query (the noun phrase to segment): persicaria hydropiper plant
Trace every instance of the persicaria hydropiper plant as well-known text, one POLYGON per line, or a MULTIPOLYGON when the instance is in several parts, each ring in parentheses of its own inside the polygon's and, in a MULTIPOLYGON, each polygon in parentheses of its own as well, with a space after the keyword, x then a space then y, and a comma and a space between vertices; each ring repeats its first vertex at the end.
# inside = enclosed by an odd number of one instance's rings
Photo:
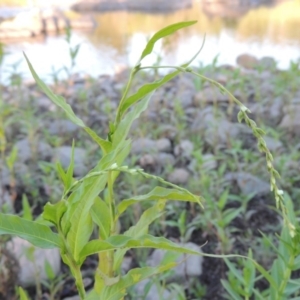
MULTIPOLYGON (((127 289, 138 282, 157 274, 164 272, 176 266, 176 253, 185 253, 193 255, 210 255, 191 250, 162 237, 156 237, 148 234, 148 227, 155 220, 163 215, 165 203, 169 200, 194 202, 202 206, 204 199, 180 187, 166 181, 159 177, 148 174, 141 169, 131 169, 122 164, 130 152, 131 141, 128 136, 132 123, 146 110, 152 95, 156 90, 182 72, 187 72, 208 81, 225 93, 241 108, 237 120, 244 121, 251 128, 258 141, 259 150, 266 154, 267 166, 271 176, 271 187, 275 194, 277 207, 281 209, 286 227, 294 239, 296 233, 295 226, 288 218, 283 196, 276 184, 277 172, 274 168, 272 162, 273 158, 263 138, 264 133, 248 116, 248 109, 220 84, 196 72, 189 66, 199 53, 201 48, 190 61, 179 67, 170 66, 152 67, 141 66, 142 60, 151 53, 156 42, 161 39, 185 27, 193 25, 197 21, 190 21, 173 24, 159 31, 150 39, 141 55, 140 59, 132 70, 126 87, 117 109, 115 121, 109 125, 110 131, 107 137, 100 137, 79 118, 75 115, 72 109, 63 97, 54 94, 38 76, 30 62, 25 55, 30 70, 36 82, 43 92, 58 106, 63 110, 71 121, 85 130, 98 145, 102 152, 102 157, 93 169, 89 171, 87 175, 77 180, 73 179, 74 157, 66 171, 57 163, 57 171, 65 188, 61 199, 54 204, 46 203, 42 216, 46 222, 29 221, 14 215, 0 214, 0 234, 9 234, 18 236, 41 248, 59 248, 62 259, 69 268, 75 279, 76 285, 81 299, 92 300, 96 299, 115 300, 124 299, 127 289), (162 186, 158 186, 144 195, 135 196, 115 203, 114 186, 116 179, 121 172, 126 172, 133 176, 137 174, 157 180, 162 186), (120 266, 127 251, 132 248, 157 248, 165 250, 169 250, 158 267, 145 267, 133 269, 123 276, 120 272, 120 266), (153 201, 153 206, 143 212, 138 222, 122 234, 117 234, 116 226, 121 215, 126 212, 129 206, 144 201, 153 201), (174 70, 159 80, 142 86, 134 93, 128 96, 133 78, 142 69, 169 68, 174 70), (87 295, 85 290, 80 269, 87 256, 98 253, 99 261, 95 276, 94 289, 87 295), (98 235, 98 239, 91 239, 92 232, 96 229, 98 235)), ((21 299, 26 299, 25 293, 20 289, 21 299)))

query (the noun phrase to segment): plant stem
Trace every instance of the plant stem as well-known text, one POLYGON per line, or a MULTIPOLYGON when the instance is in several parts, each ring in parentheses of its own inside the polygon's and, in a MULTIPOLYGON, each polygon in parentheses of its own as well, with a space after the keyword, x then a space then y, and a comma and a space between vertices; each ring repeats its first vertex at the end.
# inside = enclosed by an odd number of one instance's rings
POLYGON ((283 299, 283 295, 287 284, 289 279, 290 279, 292 269, 291 271, 291 269, 294 263, 294 260, 295 256, 293 255, 291 255, 288 262, 287 267, 284 272, 284 275, 280 285, 279 288, 276 300, 280 300, 283 299))
POLYGON ((133 78, 137 71, 138 70, 140 70, 136 67, 132 69, 124 92, 120 101, 120 103, 117 109, 117 111, 115 125, 116 126, 118 125, 120 121, 122 116, 121 113, 122 113, 121 110, 124 102, 127 96, 131 86, 133 78))

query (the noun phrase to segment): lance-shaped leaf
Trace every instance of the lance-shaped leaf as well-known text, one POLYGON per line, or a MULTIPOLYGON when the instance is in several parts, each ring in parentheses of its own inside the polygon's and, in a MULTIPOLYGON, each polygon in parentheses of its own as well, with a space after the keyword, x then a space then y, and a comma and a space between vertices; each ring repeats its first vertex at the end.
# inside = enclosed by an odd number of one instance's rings
POLYGON ((64 200, 62 200, 54 204, 52 204, 48 202, 44 207, 44 211, 42 217, 43 215, 44 220, 45 220, 49 221, 57 226, 58 225, 59 225, 61 219, 64 213, 66 212, 67 208, 66 201, 64 200))
MULTIPOLYGON (((135 225, 131 227, 125 232, 124 231, 124 235, 129 236, 133 238, 137 238, 143 235, 148 234, 148 229, 150 224, 152 224, 155 220, 163 215, 163 210, 165 206, 165 201, 160 201, 155 205, 146 210, 142 215, 136 225, 135 225)), ((124 248, 126 249, 120 249, 116 251, 115 255, 114 266, 114 270, 118 270, 121 265, 124 256, 128 250, 128 249, 124 248)))
POLYGON ((111 221, 110 218, 110 213, 109 208, 105 201, 104 201, 98 197, 97 197, 92 207, 90 212, 93 220, 99 227, 99 231, 101 239, 107 239, 109 235, 111 221))
POLYGON ((68 117, 72 122, 80 127, 84 128, 87 133, 93 138, 93 140, 97 142, 102 149, 105 154, 109 151, 111 147, 111 143, 99 137, 93 130, 86 126, 82 120, 76 116, 71 107, 62 96, 57 95, 53 93, 49 87, 41 80, 35 71, 32 65, 27 57, 25 53, 24 54, 25 58, 32 75, 40 88, 48 97, 51 101, 55 103, 58 107, 62 108, 68 117))
POLYGON ((173 263, 169 263, 161 265, 157 267, 148 267, 132 269, 115 284, 111 286, 105 286, 99 295, 94 291, 87 296, 86 300, 97 300, 101 299, 110 300, 119 300, 126 295, 126 292, 128 288, 138 283, 139 282, 151 277, 167 271, 175 267, 178 264, 174 262, 173 263))
POLYGON ((174 189, 170 189, 162 187, 155 187, 152 191, 147 194, 143 195, 136 196, 128 199, 122 200, 119 204, 117 208, 119 215, 123 213, 130 205, 140 202, 152 200, 172 200, 183 201, 199 203, 199 197, 183 191, 174 189))
POLYGON ((70 224, 70 229, 67 236, 67 241, 69 245, 75 259, 77 262, 79 259, 79 255, 83 247, 85 246, 89 239, 93 229, 93 224, 92 219, 90 213, 91 208, 94 203, 95 199, 98 195, 104 188, 107 181, 107 174, 101 176, 88 178, 82 185, 78 191, 81 196, 77 205, 75 202, 75 208, 69 220, 70 224))
POLYGON ((126 114, 126 115, 121 121, 118 125, 118 126, 115 132, 114 131, 112 147, 116 147, 119 143, 126 139, 127 136, 132 124, 136 118, 137 119, 141 114, 141 113, 147 109, 148 105, 153 94, 153 92, 145 96, 129 113, 126 114))
POLYGON ((31 243, 35 246, 42 248, 53 248, 58 247, 58 248, 62 247, 62 243, 59 236, 55 233, 48 227, 44 225, 37 223, 33 221, 26 220, 14 215, 8 215, 0 213, 0 235, 7 234, 14 235, 26 240, 31 243))
POLYGON ((159 249, 175 251, 183 253, 198 255, 202 255, 202 253, 179 245, 170 241, 165 238, 161 237, 155 237, 151 235, 144 235, 140 237, 136 238, 132 238, 127 236, 121 235, 114 235, 103 241, 97 240, 93 240, 87 243, 80 253, 80 262, 84 261, 86 257, 93 254, 111 250, 123 249, 128 248, 157 248, 159 249))
POLYGON ((137 92, 128 97, 123 103, 120 108, 120 116, 124 116, 123 115, 128 108, 138 101, 145 97, 149 94, 153 92, 160 87, 178 75, 181 71, 178 70, 166 75, 160 80, 147 84, 146 84, 139 88, 137 92))
POLYGON ((140 61, 145 57, 151 53, 156 42, 160 39, 172 34, 181 29, 192 25, 198 22, 196 21, 188 21, 186 22, 181 22, 170 25, 160 30, 156 33, 154 35, 148 42, 145 48, 142 53, 140 60, 140 61))

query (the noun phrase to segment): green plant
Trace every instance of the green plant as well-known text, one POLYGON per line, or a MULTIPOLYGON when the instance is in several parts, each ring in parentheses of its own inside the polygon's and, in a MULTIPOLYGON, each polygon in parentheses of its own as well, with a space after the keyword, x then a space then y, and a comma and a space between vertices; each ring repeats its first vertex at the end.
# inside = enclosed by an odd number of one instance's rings
MULTIPOLYGON (((232 262, 225 258, 225 261, 229 269, 228 280, 222 280, 222 284, 230 296, 228 299, 241 300, 243 299, 248 300, 255 296, 255 299, 264 300, 262 299, 275 300, 294 300, 299 299, 300 285, 300 280, 291 278, 292 272, 300 269, 300 259, 299 238, 292 238, 289 233, 287 228, 283 227, 281 234, 278 238, 279 245, 276 245, 263 235, 277 256, 274 261, 270 270, 268 271, 259 264, 253 261, 252 251, 250 249, 248 256, 250 260, 241 260, 243 268, 242 272, 239 271, 232 262), (269 286, 266 290, 262 291, 255 287, 256 282, 261 279, 264 278, 268 282, 269 286), (260 277, 256 275, 256 268, 261 273, 260 277)), ((290 220, 295 222, 295 216, 291 199, 290 200, 286 194, 286 204, 288 216, 290 220)))
MULTIPOLYGON (((58 106, 63 109, 70 120, 85 130, 101 149, 102 157, 92 170, 85 176, 79 179, 73 179, 74 156, 67 170, 63 170, 60 164, 57 164, 57 171, 63 183, 64 189, 61 199, 54 204, 49 203, 45 204, 42 220, 34 221, 11 215, 0 214, 0 234, 10 234, 19 236, 27 240, 37 247, 48 248, 59 247, 64 264, 68 265, 73 276, 81 299, 91 300, 96 299, 104 299, 117 300, 124 299, 127 289, 138 282, 155 275, 166 272, 177 265, 176 260, 177 256, 172 252, 168 252, 158 267, 143 267, 130 270, 127 274, 121 276, 120 267, 125 254, 130 248, 156 248, 198 255, 204 254, 185 248, 162 237, 156 237, 148 234, 148 228, 154 221, 163 215, 166 200, 176 200, 195 203, 201 205, 203 199, 176 185, 172 184, 157 176, 151 175, 138 168, 129 168, 122 164, 130 152, 130 141, 127 137, 132 124, 148 106, 151 97, 155 90, 182 72, 188 72, 200 79, 212 83, 241 108, 238 116, 239 122, 244 121, 252 130, 258 141, 259 150, 266 155, 268 169, 271 175, 271 186, 275 194, 277 206, 281 209, 287 230, 292 239, 299 236, 293 221, 288 217, 283 196, 276 183, 277 172, 274 168, 272 162, 273 158, 263 138, 264 132, 248 117, 249 110, 221 85, 215 81, 195 72, 189 65, 202 49, 197 52, 195 57, 181 67, 165 66, 144 67, 140 65, 144 58, 151 53, 156 41, 175 32, 180 29, 195 23, 195 21, 179 23, 166 27, 155 34, 148 42, 139 60, 130 74, 129 80, 116 112, 116 119, 108 125, 110 130, 106 138, 101 138, 79 118, 74 113, 71 107, 64 98, 53 93, 38 76, 26 56, 27 63, 35 80, 44 93, 58 106), (119 173, 125 173, 132 176, 139 175, 157 182, 169 188, 158 186, 148 193, 143 195, 133 195, 117 203, 114 188, 119 173), (117 226, 119 219, 132 204, 155 201, 154 205, 144 211, 137 222, 122 234, 117 234, 117 226), (157 81, 145 85, 129 96, 133 78, 141 69, 154 69, 163 68, 176 69, 157 81), (94 288, 87 296, 84 287, 80 269, 87 256, 98 253, 99 259, 99 264, 95 274, 95 281, 94 288), (95 226, 98 235, 97 239, 91 239, 95 226), (50 221, 54 230, 47 225, 50 221)), ((216 224, 222 229, 233 219, 237 212, 229 209, 224 211, 222 217, 226 216, 226 222, 216 224)), ((220 212, 224 209, 227 198, 226 194, 219 200, 220 212)), ((206 255, 216 257, 226 257, 223 256, 206 255)), ((181 226, 184 232, 184 221, 181 226)), ((220 217, 217 221, 221 222, 220 217)))

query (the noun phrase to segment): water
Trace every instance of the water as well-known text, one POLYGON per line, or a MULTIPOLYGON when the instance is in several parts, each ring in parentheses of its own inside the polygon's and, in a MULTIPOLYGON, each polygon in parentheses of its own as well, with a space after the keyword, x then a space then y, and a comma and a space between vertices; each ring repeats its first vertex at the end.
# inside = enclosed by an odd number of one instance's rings
MULTIPOLYGON (((246 53, 252 54, 259 58, 266 56, 273 56, 278 63, 279 68, 288 68, 291 60, 294 61, 300 58, 300 0, 293 1, 282 1, 278 5, 267 7, 263 6, 254 8, 247 11, 240 10, 232 14, 233 10, 222 7, 203 7, 202 1, 195 1, 192 8, 183 10, 168 14, 152 14, 120 12, 112 12, 94 15, 99 25, 93 32, 82 32, 74 31, 72 35, 72 45, 81 44, 74 72, 96 76, 103 74, 113 74, 126 66, 131 66, 135 64, 146 42, 154 32, 169 24, 186 20, 198 20, 197 24, 181 31, 170 38, 158 42, 155 48, 155 53, 145 60, 144 65, 151 65, 159 60, 161 64, 168 65, 181 64, 188 60, 199 48, 206 33, 205 47, 194 64, 209 64, 217 57, 217 64, 230 64, 235 65, 236 58, 239 54, 246 53)), ((64 36, 53 36, 37 41, 26 41, 7 44, 5 50, 10 54, 5 56, 1 74, 2 80, 6 81, 14 66, 25 78, 31 78, 21 52, 25 52, 38 72, 44 79, 51 80, 56 76, 61 78, 66 77, 66 73, 62 68, 70 66, 69 48, 64 36)))

